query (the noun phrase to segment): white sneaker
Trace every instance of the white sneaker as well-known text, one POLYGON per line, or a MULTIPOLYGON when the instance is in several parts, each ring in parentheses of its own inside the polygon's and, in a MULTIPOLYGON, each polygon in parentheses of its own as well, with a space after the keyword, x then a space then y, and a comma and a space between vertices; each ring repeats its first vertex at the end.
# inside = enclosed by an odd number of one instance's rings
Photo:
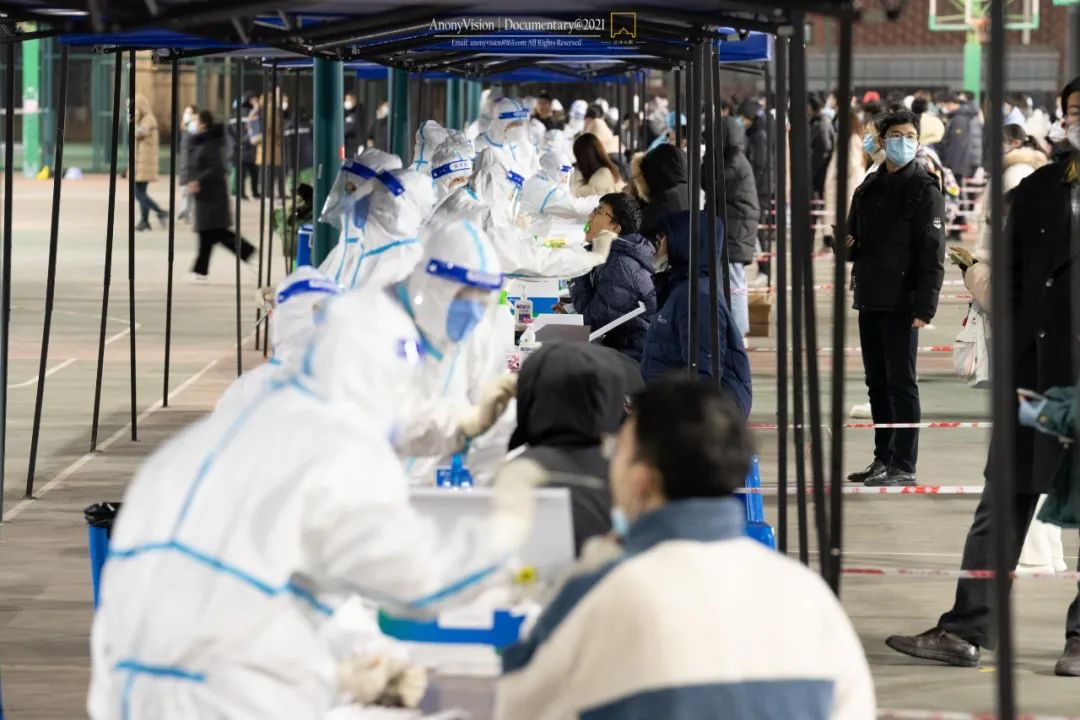
POLYGON ((194 272, 189 272, 187 276, 187 281, 190 283, 204 284, 209 282, 208 277, 209 276, 194 272))
POLYGON ((849 413, 850 417, 860 419, 868 419, 872 417, 872 412, 870 403, 863 404, 857 404, 852 406, 849 413))
POLYGON ((1064 573, 1069 572, 1069 567, 1062 558, 1055 558, 1052 562, 1053 571, 1056 573, 1064 573))

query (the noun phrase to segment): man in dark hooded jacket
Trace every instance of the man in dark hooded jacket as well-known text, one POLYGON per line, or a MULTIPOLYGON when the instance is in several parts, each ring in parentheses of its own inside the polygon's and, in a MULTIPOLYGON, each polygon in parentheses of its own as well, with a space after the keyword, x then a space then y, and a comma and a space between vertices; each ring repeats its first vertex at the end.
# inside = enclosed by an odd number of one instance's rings
MULTIPOLYGON (((666 254, 669 266, 669 278, 663 295, 657 297, 662 306, 649 329, 642 358, 642 374, 647 384, 670 374, 686 371, 691 353, 689 332, 690 212, 680 212, 663 219, 660 231, 661 242, 658 254, 666 254)), ((722 294, 718 299, 719 364, 721 372, 721 387, 729 393, 746 416, 750 414, 752 399, 751 376, 748 357, 740 334, 722 294)), ((699 276, 699 346, 697 351, 698 377, 704 379, 712 378, 712 361, 710 315, 709 264, 706 215, 702 213, 699 217, 701 225, 697 272, 699 276)), ((719 254, 723 236, 723 223, 717 220, 717 250, 719 254)))
POLYGON ((510 441, 511 450, 527 444, 527 449, 499 472, 522 472, 524 463, 535 464, 532 469, 541 471, 544 486, 569 488, 571 498, 575 548, 578 554, 587 539, 610 532, 611 499, 608 483, 608 462, 601 451, 604 435, 616 432, 625 412, 628 384, 624 371, 611 350, 584 343, 546 344, 531 355, 521 368, 517 388, 517 427, 510 441))
POLYGON ((601 197, 599 204, 590 216, 586 239, 595 244, 600 243, 599 234, 608 230, 610 244, 606 262, 589 273, 571 280, 569 290, 575 310, 583 316, 585 324, 596 330, 635 310, 641 302, 646 308, 644 313, 613 329, 602 338, 602 344, 625 354, 636 361, 640 361, 648 326, 657 310, 656 295, 652 278, 654 249, 639 232, 641 213, 635 200, 625 193, 611 193, 601 197))
POLYGON ((745 267, 753 262, 758 234, 760 212, 757 189, 753 169, 743 150, 745 143, 745 132, 738 120, 729 116, 723 118, 722 128, 728 252, 730 284, 732 292, 731 309, 740 332, 744 337, 749 332, 748 287, 745 267))
POLYGON ((979 108, 966 93, 960 93, 953 102, 947 104, 950 115, 945 137, 939 145, 940 155, 943 164, 951 170, 957 179, 972 178, 982 163, 982 123, 979 117, 979 108))
POLYGON ((646 154, 641 161, 641 173, 646 195, 641 224, 641 234, 653 240, 662 220, 670 213, 689 211, 686 156, 682 150, 671 144, 662 144, 646 154))

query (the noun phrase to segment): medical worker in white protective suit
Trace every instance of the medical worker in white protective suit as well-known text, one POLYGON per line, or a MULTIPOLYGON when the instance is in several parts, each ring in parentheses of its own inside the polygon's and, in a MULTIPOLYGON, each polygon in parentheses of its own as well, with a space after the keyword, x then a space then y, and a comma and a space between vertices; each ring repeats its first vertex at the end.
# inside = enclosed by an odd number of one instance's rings
MULTIPOLYGON (((455 593, 500 575, 503 559, 523 542, 532 524, 532 490, 499 481, 492 516, 442 535, 409 505, 407 482, 387 440, 395 433, 387 408, 396 407, 415 386, 423 343, 407 313, 391 293, 362 291, 337 298, 326 306, 325 318, 303 363, 312 374, 283 372, 252 404, 211 415, 186 429, 149 458, 128 489, 113 533, 92 633, 93 670, 87 708, 92 719, 204 720, 321 720, 334 700, 338 684, 337 661, 319 630, 345 593, 356 593, 393 611, 425 611, 454 600, 455 593)), ((457 311, 446 300, 472 288, 447 277, 446 292, 431 293, 422 307, 431 321, 460 330, 457 311)), ((467 280, 472 269, 448 260, 439 262, 467 280)))
POLYGON ((485 131, 480 134, 473 142, 478 153, 485 149, 491 149, 501 155, 503 165, 521 177, 521 181, 533 175, 539 169, 536 152, 530 139, 527 125, 530 114, 519 99, 504 97, 494 104, 493 118, 485 131))
POLYGON ((436 198, 439 203, 454 190, 468 183, 473 170, 473 160, 475 153, 470 142, 460 133, 452 133, 432 154, 432 164, 431 175, 435 188, 436 198))
POLYGON ((481 91, 478 117, 466 127, 465 133, 469 140, 475 141, 477 137, 487 129, 492 120, 494 113, 494 106, 496 95, 494 95, 491 88, 487 88, 481 91))
POLYGON ((530 217, 518 217, 519 197, 524 182, 502 163, 503 155, 489 148, 479 152, 474 162, 473 174, 468 184, 449 195, 437 205, 426 226, 437 229, 462 218, 469 218, 478 223, 494 244, 502 270, 508 274, 521 276, 565 278, 583 275, 607 259, 598 253, 586 251, 583 247, 549 247, 529 233, 530 217))
POLYGON ((551 235, 553 220, 564 225, 568 223, 581 227, 588 220, 589 215, 599 202, 599 196, 575 197, 571 194, 568 183, 573 168, 571 159, 561 153, 550 151, 540 157, 540 172, 525 182, 521 194, 520 211, 533 219, 529 230, 535 235, 542 238, 551 235))
POLYGON ((416 133, 412 161, 410 168, 417 172, 430 176, 432 168, 431 161, 431 153, 449 137, 449 131, 440 124, 434 120, 428 120, 421 124, 416 133))
POLYGON ((464 450, 467 442, 487 432, 505 411, 515 390, 514 376, 506 371, 505 348, 495 340, 496 326, 505 331, 512 344, 513 332, 512 316, 507 324, 500 324, 495 313, 503 280, 498 259, 491 242, 473 219, 466 217, 438 225, 427 224, 421 232, 426 255, 409 277, 392 289, 401 306, 414 319, 425 347, 424 372, 416 393, 398 407, 398 434, 393 443, 401 456, 407 458, 406 469, 415 480, 434 481, 435 460, 464 450))
POLYGON ((356 271, 365 247, 363 242, 364 230, 353 221, 353 213, 358 209, 362 211, 367 207, 361 202, 377 186, 379 173, 401 169, 402 161, 398 156, 375 149, 364 150, 356 159, 344 163, 319 217, 319 221, 330 224, 339 229, 339 240, 318 269, 340 286, 348 289, 350 279, 356 271))
POLYGON ((315 331, 315 314, 328 300, 339 293, 337 285, 322 273, 309 266, 301 266, 279 282, 267 306, 271 355, 266 362, 245 372, 230 385, 218 400, 215 409, 247 403, 268 386, 271 377, 284 365, 296 362, 296 358, 304 352, 315 331))
POLYGON ((381 172, 373 183, 370 192, 355 203, 349 218, 351 229, 362 233, 359 243, 361 250, 356 256, 351 272, 342 275, 338 282, 345 289, 388 286, 404 279, 421 259, 423 252, 418 235, 419 228, 430 213, 435 201, 435 193, 429 176, 407 169, 381 172))
POLYGON ((566 132, 570 138, 574 138, 584 130, 587 109, 589 104, 583 99, 577 99, 572 102, 568 115, 568 119, 566 125, 566 132))

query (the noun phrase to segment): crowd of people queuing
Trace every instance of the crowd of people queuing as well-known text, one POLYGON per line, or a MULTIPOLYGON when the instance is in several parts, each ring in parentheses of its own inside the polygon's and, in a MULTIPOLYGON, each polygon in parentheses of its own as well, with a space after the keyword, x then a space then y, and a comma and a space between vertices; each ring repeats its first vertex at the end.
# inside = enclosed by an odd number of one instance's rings
MULTIPOLYGON (((273 359, 236 380, 213 413, 155 452, 133 481, 116 529, 94 630, 90 715, 101 719, 137 707, 149 716, 322 717, 335 701, 414 703, 409 670, 374 631, 342 648, 332 635, 340 592, 357 593, 371 604, 413 613, 451 605, 494 573, 531 530, 537 485, 569 489, 578 566, 522 638, 503 652, 497 717, 708 717, 716 707, 739 707, 747 717, 873 717, 874 693, 862 648, 838 602, 811 572, 743 537, 744 510, 733 494, 749 470, 753 448, 747 427, 753 397, 747 336, 748 266, 767 284, 774 118, 763 97, 727 98, 717 119, 726 202, 692 217, 684 123, 659 95, 646 104, 640 143, 626 136, 633 126, 603 99, 563 104, 543 92, 534 98, 484 96, 476 122, 460 130, 422 121, 410 163, 384 149, 385 105, 371 125, 354 95, 345 96, 345 144, 352 152, 319 219, 340 228, 340 242, 318 268, 301 267, 273 289, 273 359), (512 278, 565 278, 568 291, 556 311, 579 314, 591 329, 616 324, 597 344, 546 344, 508 374, 505 349, 516 319, 500 293, 512 278), (442 536, 409 505, 409 483, 431 483, 437 465, 464 461, 496 494, 489 519, 442 536), (715 216, 717 249, 725 247, 733 298, 719 297, 714 328, 709 305, 708 214, 715 216), (558 223, 584 226, 581 247, 544 241, 558 223), (699 277, 699 347, 689 346, 690 286, 699 277), (690 265, 693 222, 701 227, 697 266, 690 265), (715 616, 741 618, 736 625, 701 622, 715 616)), ((950 229, 972 207, 959 204, 960 186, 982 180, 990 152, 1005 153, 1008 214, 1020 255, 1013 272, 1017 382, 1035 392, 1020 405, 1013 559, 1023 565, 1025 545, 1049 548, 1030 564, 1060 567, 1060 529, 1080 525, 1080 488, 1061 438, 1075 435, 1076 374, 1070 292, 1072 227, 1080 227, 1080 78, 1060 94, 1061 121, 1015 97, 1003 109, 1005 146, 985 148, 984 115, 969 94, 811 98, 806 106, 812 188, 830 213, 837 173, 847 172, 850 214, 846 238, 821 232, 822 243, 848 247, 871 415, 876 423, 919 422, 916 339, 936 314, 950 229), (851 136, 838 138, 838 113, 850 113, 851 136), (837 146, 847 142, 849 166, 839 169, 837 146), (1054 528, 1028 532, 1036 514, 1054 528)), ((204 276, 214 242, 249 255, 251 247, 231 233, 224 153, 228 131, 207 112, 187 109, 183 178, 201 244, 195 272, 204 276)), ((971 667, 992 644, 990 584, 964 580, 954 607, 926 634, 888 638, 889 647, 916 657, 971 667)), ((848 478, 872 487, 916 484, 917 430, 880 428, 871 465, 848 478)), ((991 493, 983 493, 965 548, 964 569, 989 567, 991 493)), ((984 246, 949 251, 981 305, 988 305, 990 259, 984 246)), ((233 142, 251 143, 256 166, 272 144, 261 112, 269 99, 252 96, 242 129, 232 126, 233 142)), ((1070 609, 1059 675, 1080 676, 1080 599, 1070 609)), ((264 190, 242 169, 235 192, 264 190)))

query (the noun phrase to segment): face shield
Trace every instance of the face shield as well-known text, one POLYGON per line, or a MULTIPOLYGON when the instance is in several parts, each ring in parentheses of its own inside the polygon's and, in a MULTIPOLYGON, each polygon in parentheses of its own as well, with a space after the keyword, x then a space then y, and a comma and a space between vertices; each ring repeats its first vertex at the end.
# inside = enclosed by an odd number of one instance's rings
POLYGON ((520 101, 514 98, 502 98, 494 105, 494 116, 485 134, 492 145, 500 146, 508 142, 520 144, 527 141, 527 134, 524 128, 524 124, 530 114, 520 101))
POLYGON ((320 214, 319 221, 330 224, 340 229, 345 225, 345 217, 353 208, 356 202, 360 201, 370 193, 381 172, 397 170, 402 167, 401 159, 395 155, 373 149, 365 150, 356 160, 346 161, 342 166, 320 214))
POLYGON ((307 266, 302 266, 286 277, 277 285, 269 330, 271 345, 276 356, 283 354, 289 346, 308 339, 315 328, 315 313, 318 307, 331 297, 338 294, 338 289, 333 281, 314 268, 307 266))
POLYGON ((465 340, 483 316, 495 293, 502 288, 503 278, 494 247, 481 228, 469 219, 454 221, 446 226, 431 230, 425 244, 425 256, 403 286, 399 286, 399 294, 430 346, 428 349, 440 353, 450 345, 465 340))

